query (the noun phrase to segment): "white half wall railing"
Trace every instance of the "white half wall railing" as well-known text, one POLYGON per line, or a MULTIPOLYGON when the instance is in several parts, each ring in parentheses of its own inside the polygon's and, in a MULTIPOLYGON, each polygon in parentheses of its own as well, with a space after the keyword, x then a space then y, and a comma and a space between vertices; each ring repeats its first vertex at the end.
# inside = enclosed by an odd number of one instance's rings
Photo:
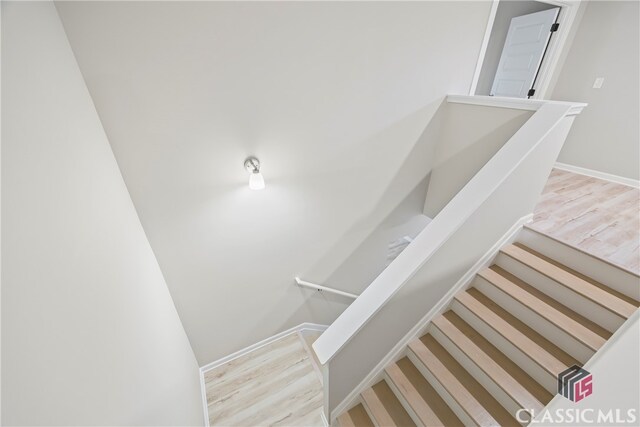
POLYGON ((296 284, 301 287, 312 289, 322 292, 326 292, 338 295, 352 299, 357 299, 358 295, 346 292, 332 288, 321 285, 316 284, 302 280, 298 277, 295 277, 296 284))
MULTIPOLYGON (((471 96, 449 96, 446 102, 475 105, 479 108, 500 108, 532 110, 533 114, 444 207, 413 241, 362 293, 329 327, 312 346, 323 368, 324 384, 324 414, 330 422, 339 414, 332 412, 417 322, 446 295, 447 291, 466 273, 517 220, 532 212, 576 115, 580 113, 586 104, 563 102, 471 96)), ((478 121, 470 117, 467 123, 456 123, 451 125, 473 127, 478 121)))

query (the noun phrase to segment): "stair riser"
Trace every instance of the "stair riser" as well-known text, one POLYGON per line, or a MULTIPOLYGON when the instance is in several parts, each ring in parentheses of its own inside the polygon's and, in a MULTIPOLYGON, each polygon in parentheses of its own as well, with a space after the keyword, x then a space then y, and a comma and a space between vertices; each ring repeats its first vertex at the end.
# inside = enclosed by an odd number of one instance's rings
POLYGON ((575 338, 510 296, 506 294, 491 283, 478 275, 473 285, 507 311, 523 322, 557 346, 582 363, 585 363, 595 352, 575 338))
POLYGON ((636 276, 599 259, 563 244, 557 241, 533 231, 525 228, 520 234, 517 240, 530 248, 551 258, 603 284, 636 300, 640 300, 640 289, 638 285, 639 278, 636 276))
POLYGON ((496 259, 496 264, 549 296, 579 314, 593 321, 612 333, 623 324, 624 319, 611 311, 592 301, 583 297, 553 280, 506 255, 501 253, 496 259))
POLYGON ((430 332, 436 339, 480 384, 508 411, 515 416, 516 412, 523 407, 513 399, 488 376, 438 328, 434 326, 430 332))
POLYGON ((451 307, 460 317, 468 323, 486 339, 519 366, 537 382, 550 392, 555 394, 557 390, 556 377, 548 372, 525 353, 506 339, 473 313, 457 301, 454 300, 451 307))
POLYGON ((422 422, 408 402, 406 400, 401 392, 388 374, 385 369, 384 374, 384 378, 395 395, 417 426, 426 427, 422 422))
POLYGON ((474 426, 476 424, 467 414, 439 382, 423 364, 417 356, 409 349, 407 356, 420 372, 447 404, 465 426, 474 426))

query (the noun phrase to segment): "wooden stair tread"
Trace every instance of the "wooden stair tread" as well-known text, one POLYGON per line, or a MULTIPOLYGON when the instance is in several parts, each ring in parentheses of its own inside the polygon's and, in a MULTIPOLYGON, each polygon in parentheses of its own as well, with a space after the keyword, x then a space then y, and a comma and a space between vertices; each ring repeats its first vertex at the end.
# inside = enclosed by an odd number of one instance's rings
MULTIPOLYGON (((554 265, 583 280, 588 282, 597 287, 602 289, 607 292, 612 294, 636 307, 640 307, 640 300, 636 299, 603 284, 594 279, 571 268, 545 255, 530 248, 519 242, 514 242, 514 245, 554 265)), ((619 266, 612 264, 615 267, 620 269, 633 276, 640 277, 635 273, 627 270, 619 266)), ((595 257, 598 259, 605 262, 609 261, 595 257)))
POLYGON ((367 407, 374 418, 377 425, 384 426, 415 426, 415 424, 409 415, 395 395, 385 380, 379 382, 372 387, 364 391, 361 395, 367 407))
POLYGON ((531 358, 554 377, 559 373, 578 362, 573 358, 495 303, 475 288, 471 288, 458 294, 453 298, 481 319, 495 331, 531 358))
POLYGON ((633 300, 627 297, 622 298, 622 294, 601 284, 596 285, 593 280, 585 280, 584 277, 569 269, 560 267, 558 263, 552 263, 545 257, 528 248, 527 249, 522 245, 511 244, 502 248, 501 252, 545 276, 573 291, 619 316, 625 319, 631 316, 638 306, 631 303, 628 300, 633 300))
POLYGON ((431 385, 407 357, 405 357, 396 363, 392 364, 385 369, 389 377, 400 392, 411 408, 425 426, 464 426, 464 425, 431 385))
POLYGON ((450 311, 433 320, 434 325, 445 335, 490 378, 522 408, 527 409, 533 409, 536 413, 542 410, 552 397, 545 389, 496 348, 492 345, 453 311, 450 311))
POLYGON ((341 427, 375 427, 362 404, 360 403, 338 417, 338 422, 341 427))
POLYGON ((519 286, 557 310, 563 313, 601 337, 606 341, 612 336, 612 333, 598 324, 576 312, 527 283, 495 264, 492 268, 515 284, 519 286))
POLYGON ((517 420, 491 396, 489 392, 480 385, 437 341, 434 337, 428 334, 411 342, 409 347, 442 386, 477 425, 482 426, 518 425, 517 420))
POLYGON ((493 266, 478 273, 478 275, 500 290, 525 306, 573 337, 595 352, 606 342, 605 338, 574 319, 577 314, 567 308, 564 310, 559 309, 558 305, 553 303, 551 298, 504 270, 497 266, 493 266))

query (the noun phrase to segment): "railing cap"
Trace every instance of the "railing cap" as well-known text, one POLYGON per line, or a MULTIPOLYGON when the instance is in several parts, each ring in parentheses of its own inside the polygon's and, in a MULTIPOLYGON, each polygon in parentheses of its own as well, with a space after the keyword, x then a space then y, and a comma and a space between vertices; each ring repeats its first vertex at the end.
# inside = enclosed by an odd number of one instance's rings
POLYGON ((505 108, 536 111, 542 106, 549 104, 570 106, 571 108, 567 115, 576 115, 581 113, 582 109, 589 104, 578 102, 571 102, 533 99, 515 98, 487 96, 455 95, 448 95, 446 99, 450 103, 454 103, 485 106, 500 108, 505 108))

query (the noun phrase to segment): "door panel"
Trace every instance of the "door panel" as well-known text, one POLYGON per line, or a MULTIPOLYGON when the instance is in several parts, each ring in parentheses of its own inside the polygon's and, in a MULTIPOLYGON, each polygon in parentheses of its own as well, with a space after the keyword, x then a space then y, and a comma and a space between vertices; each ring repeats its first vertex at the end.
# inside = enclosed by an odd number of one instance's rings
MULTIPOLYGON (((514 28, 513 38, 510 46, 519 46, 525 44, 538 43, 542 39, 545 28, 544 23, 538 23, 534 24, 524 25, 518 26, 517 24, 514 28)), ((522 17, 530 16, 531 15, 526 15, 522 17)), ((546 30, 550 29, 550 25, 548 29, 546 30)))
POLYGON ((551 35, 551 28, 557 18, 560 8, 553 8, 547 10, 512 18, 507 36, 490 94, 494 96, 500 96, 526 98, 529 89, 531 89, 551 35))

